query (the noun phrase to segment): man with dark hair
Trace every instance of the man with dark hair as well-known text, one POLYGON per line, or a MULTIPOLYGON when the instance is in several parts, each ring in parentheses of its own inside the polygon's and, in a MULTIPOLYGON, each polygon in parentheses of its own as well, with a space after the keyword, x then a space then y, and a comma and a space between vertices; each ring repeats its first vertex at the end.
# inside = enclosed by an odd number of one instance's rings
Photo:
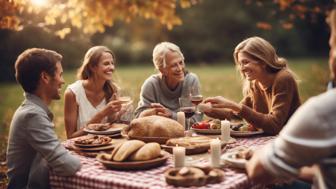
POLYGON ((48 108, 52 100, 56 99, 60 99, 61 87, 64 83, 62 66, 61 64, 62 56, 54 51, 44 49, 35 48, 24 51, 18 58, 15 64, 16 76, 17 81, 22 87, 24 91, 25 100, 16 111, 13 117, 10 128, 7 152, 7 160, 9 183, 8 188, 49 188, 49 168, 58 175, 65 176, 72 176, 81 166, 79 159, 71 155, 60 143, 54 130, 54 124, 52 123, 53 115, 48 108))

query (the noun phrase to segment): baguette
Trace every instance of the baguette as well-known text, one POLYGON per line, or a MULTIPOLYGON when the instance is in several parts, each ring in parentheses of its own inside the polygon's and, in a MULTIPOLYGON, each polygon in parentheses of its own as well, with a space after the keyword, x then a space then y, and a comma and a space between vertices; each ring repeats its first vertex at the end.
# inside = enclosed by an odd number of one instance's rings
POLYGON ((113 150, 112 155, 113 153, 113 157, 112 157, 114 161, 124 161, 126 159, 133 153, 139 149, 146 144, 142 141, 138 140, 130 140, 121 144, 121 145, 118 149, 114 149, 117 151, 115 153, 113 150))
POLYGON ((113 160, 113 158, 117 152, 124 142, 121 142, 117 144, 116 145, 112 152, 111 153, 110 160, 113 160))
POLYGON ((160 156, 161 148, 159 144, 154 142, 152 143, 148 143, 143 146, 137 151, 133 154, 131 155, 129 159, 132 161, 142 161, 154 159, 160 156))

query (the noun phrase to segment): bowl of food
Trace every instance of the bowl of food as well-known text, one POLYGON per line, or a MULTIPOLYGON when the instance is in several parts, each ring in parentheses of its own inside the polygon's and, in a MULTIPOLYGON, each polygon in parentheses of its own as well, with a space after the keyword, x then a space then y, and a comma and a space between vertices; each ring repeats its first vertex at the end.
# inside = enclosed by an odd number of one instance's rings
POLYGON ((203 134, 221 134, 221 121, 218 119, 214 119, 210 120, 206 120, 199 122, 196 123, 192 125, 192 130, 196 132, 196 133, 203 134))

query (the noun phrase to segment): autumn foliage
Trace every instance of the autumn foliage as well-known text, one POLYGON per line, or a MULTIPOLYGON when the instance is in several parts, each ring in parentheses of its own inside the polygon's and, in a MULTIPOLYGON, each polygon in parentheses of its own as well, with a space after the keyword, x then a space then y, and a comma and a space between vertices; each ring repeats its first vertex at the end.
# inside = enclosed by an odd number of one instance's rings
MULTIPOLYGON (((265 15, 270 15, 271 17, 275 17, 279 18, 279 23, 282 28, 287 29, 291 29, 294 27, 295 21, 299 19, 302 20, 306 20, 310 22, 315 22, 318 16, 322 15, 323 16, 327 16, 330 11, 334 8, 335 4, 335 0, 274 0, 270 1, 256 0, 245 0, 245 3, 249 5, 254 4, 259 8, 265 11, 265 15)), ((263 20, 255 24, 258 28, 266 30, 271 30, 273 26, 271 23, 266 20, 263 20)))
POLYGON ((5 28, 18 30, 26 25, 31 24, 42 26, 54 30, 57 35, 63 38, 66 35, 71 32, 73 28, 77 28, 88 34, 92 34, 98 32, 104 32, 106 27, 113 26, 116 20, 122 20, 126 22, 131 22, 134 18, 139 17, 147 19, 152 19, 158 21, 169 29, 172 29, 174 26, 182 24, 182 20, 176 14, 176 9, 178 6, 182 8, 187 8, 197 3, 197 0, 126 0, 43 0, 38 1, 45 4, 38 4, 33 0, 0 0, 0 30, 5 28))

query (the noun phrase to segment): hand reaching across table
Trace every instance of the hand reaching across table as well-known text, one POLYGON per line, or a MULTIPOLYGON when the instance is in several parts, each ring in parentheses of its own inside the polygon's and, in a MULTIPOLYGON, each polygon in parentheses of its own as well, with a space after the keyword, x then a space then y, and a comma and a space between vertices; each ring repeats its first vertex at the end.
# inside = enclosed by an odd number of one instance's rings
POLYGON ((159 103, 151 103, 151 104, 150 108, 145 110, 141 113, 139 117, 143 117, 153 115, 158 115, 163 116, 169 118, 173 115, 172 114, 170 110, 166 108, 162 105, 159 103))

